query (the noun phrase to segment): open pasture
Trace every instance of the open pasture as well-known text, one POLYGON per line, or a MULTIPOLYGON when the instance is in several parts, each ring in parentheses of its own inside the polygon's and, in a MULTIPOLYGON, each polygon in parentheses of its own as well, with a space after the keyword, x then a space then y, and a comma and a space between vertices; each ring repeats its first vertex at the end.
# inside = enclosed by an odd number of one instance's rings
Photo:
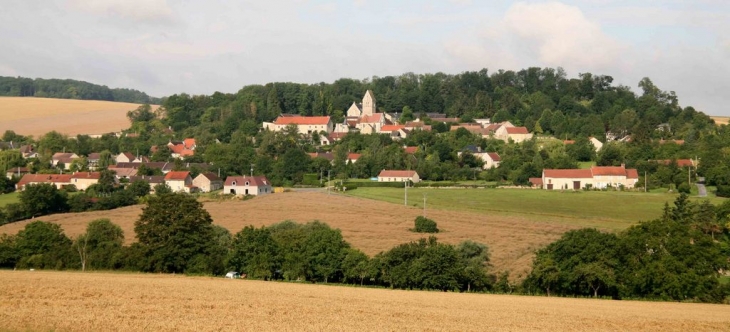
MULTIPOLYGON (((126 116, 127 112, 136 109, 140 104, 117 102, 27 97, 0 97, 0 133, 8 130, 12 130, 21 135, 32 135, 37 137, 54 130, 64 134, 72 135, 83 134, 100 134, 119 131, 129 128, 130 123, 126 116)), ((152 106, 154 111, 159 106, 152 106)))
POLYGON ((722 305, 623 301, 412 291, 242 280, 174 275, 24 271, 0 271, 0 330, 47 331, 222 331, 446 331, 625 331, 630 330, 653 331, 725 331, 730 325, 730 306, 722 305))
MULTIPOLYGON (((426 194, 426 208, 450 211, 466 211, 483 214, 507 216, 516 216, 538 222, 560 224, 575 227, 591 227, 607 230, 622 230, 638 222, 659 218, 665 203, 672 204, 678 195, 662 193, 624 192, 606 191, 555 191, 523 189, 408 188, 408 205, 423 208, 423 199, 426 194)), ((405 189, 362 187, 348 192, 348 195, 400 204, 404 204, 405 189)), ((709 200, 716 204, 721 203, 723 199, 714 197, 709 200)))

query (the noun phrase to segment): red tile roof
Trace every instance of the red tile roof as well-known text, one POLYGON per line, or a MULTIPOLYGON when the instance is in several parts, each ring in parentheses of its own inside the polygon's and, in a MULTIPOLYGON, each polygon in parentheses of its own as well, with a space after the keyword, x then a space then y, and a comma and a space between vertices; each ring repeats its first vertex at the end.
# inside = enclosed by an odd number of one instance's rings
MULTIPOLYGON (((689 159, 678 159, 677 158, 676 163, 678 167, 689 167, 694 166, 693 160, 689 159)), ((671 159, 667 159, 665 160, 653 160, 656 162, 665 165, 669 165, 673 164, 671 159)))
POLYGON ((360 158, 361 156, 361 154, 355 153, 349 153, 347 159, 350 160, 356 160, 360 158))
POLYGON ((195 146, 196 146, 196 142, 195 138, 187 138, 185 139, 184 139, 183 143, 186 148, 190 149, 195 146))
POLYGON ((123 152, 125 153, 120 153, 120 155, 122 155, 126 157, 130 162, 135 159, 135 157, 132 153, 128 152, 123 152))
POLYGON ((16 188, 22 189, 25 185, 29 184, 38 183, 70 183, 72 174, 25 174, 17 184, 16 188))
POLYGON ((576 142, 573 140, 565 140, 564 139, 563 144, 567 145, 569 144, 573 144, 576 142))
POLYGON ((544 169, 543 171, 544 177, 557 178, 592 178, 593 175, 590 169, 544 169))
POLYGON ((329 133, 328 136, 331 140, 339 140, 345 137, 348 133, 346 132, 331 132, 333 133, 329 133))
POLYGON ((221 177, 220 179, 215 173, 209 172, 205 172, 207 173, 202 173, 197 176, 202 176, 209 180, 210 181, 221 181, 221 177))
POLYGON ((381 122, 382 118, 382 113, 377 113, 370 115, 366 115, 361 118, 360 118, 359 122, 362 123, 377 123, 381 122))
POLYGON ((417 174, 416 171, 410 170, 382 170, 378 176, 379 177, 412 177, 417 174))
POLYGON ((590 170, 594 176, 626 176, 626 171, 625 167, 621 166, 593 166, 590 170))
POLYGON ((169 171, 165 176, 165 180, 170 181, 170 180, 177 181, 185 180, 189 175, 191 173, 188 171, 169 171))
POLYGON ((506 130, 508 134, 529 134, 529 132, 526 127, 507 127, 506 130))
POLYGON ((74 179, 96 179, 96 180, 100 179, 101 172, 77 172, 73 174, 71 178, 74 179))
POLYGON ((534 186, 541 186, 543 185, 543 181, 542 178, 537 177, 539 178, 529 178, 529 182, 534 186))
POLYGON ((330 121, 330 116, 315 116, 307 117, 303 116, 293 117, 281 117, 281 116, 276 119, 274 123, 278 125, 287 125, 291 124, 302 125, 327 125, 330 121))
POLYGON ((638 173, 637 169, 628 169, 626 170, 627 176, 627 178, 634 179, 638 179, 638 173))
POLYGON ((257 186, 255 187, 264 186, 270 186, 271 184, 265 176, 228 176, 225 182, 225 186, 233 186, 233 182, 235 181, 237 186, 245 186, 245 183, 248 182, 250 186, 257 186))
POLYGON ((405 153, 412 154, 416 153, 418 151, 418 147, 404 147, 404 149, 405 153))
POLYGON ((386 132, 391 131, 389 132, 396 131, 402 129, 406 128, 405 127, 404 125, 385 125, 381 127, 381 131, 384 132, 386 132))
POLYGON ((115 172, 117 177, 132 177, 137 175, 137 169, 133 168, 123 168, 109 167, 108 170, 115 172))
POLYGON ((487 153, 492 160, 495 161, 501 161, 501 157, 496 153, 492 152, 488 153, 487 153))

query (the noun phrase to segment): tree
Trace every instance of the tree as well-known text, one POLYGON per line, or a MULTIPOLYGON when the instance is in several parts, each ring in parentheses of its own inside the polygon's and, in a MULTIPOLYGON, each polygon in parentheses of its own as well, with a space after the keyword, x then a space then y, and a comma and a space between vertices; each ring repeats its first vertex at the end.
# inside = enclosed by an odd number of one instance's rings
POLYGON ((436 222, 432 220, 422 216, 418 216, 414 221, 415 226, 413 230, 414 232, 423 233, 439 233, 436 222))
POLYGON ((160 183, 154 186, 154 191, 156 195, 172 194, 172 190, 170 186, 163 182, 164 183, 160 183))
POLYGON ((162 195, 151 196, 148 201, 147 206, 143 208, 140 219, 135 222, 135 230, 139 242, 144 248, 149 258, 145 267, 145 271, 158 272, 184 272, 191 266, 198 264, 204 264, 205 257, 210 255, 211 244, 214 242, 212 220, 209 214, 193 196, 173 193, 162 195))
POLYGON ((18 265, 24 268, 28 267, 37 268, 50 268, 61 269, 67 266, 72 254, 71 249, 71 241, 63 232, 60 225, 41 221, 35 221, 26 225, 17 235, 15 239, 15 245, 19 259, 18 265))
POLYGON ((399 122, 401 123, 405 123, 414 120, 414 116, 413 112, 411 108, 405 105, 402 109, 402 113, 400 119, 399 117, 399 122))
POLYGON ((366 277, 372 276, 376 273, 373 269, 368 256, 359 250, 351 248, 346 250, 345 258, 343 259, 342 264, 343 273, 346 280, 359 279, 360 285, 362 286, 366 277))
POLYGON ((23 209, 25 211, 32 216, 39 216, 54 213, 60 213, 68 211, 67 196, 64 191, 60 191, 52 184, 42 183, 40 184, 32 184, 24 186, 24 190, 19 195, 19 199, 23 209))
POLYGON ((127 190, 131 191, 134 195, 136 197, 143 197, 149 194, 151 189, 151 188, 148 182, 143 180, 138 180, 133 182, 132 182, 126 190, 127 190))
POLYGON ((475 289, 482 289, 491 287, 494 282, 493 278, 490 278, 487 273, 487 269, 490 260, 488 248, 483 244, 467 240, 459 244, 456 249, 463 263, 464 269, 462 273, 462 283, 467 285, 466 292, 471 291, 473 285, 475 289))
POLYGON ((279 250, 277 244, 272 237, 270 231, 264 227, 257 229, 252 226, 247 226, 234 236, 232 244, 232 249, 228 261, 231 267, 235 270, 247 274, 247 276, 253 278, 272 279, 280 265, 278 254, 279 250))

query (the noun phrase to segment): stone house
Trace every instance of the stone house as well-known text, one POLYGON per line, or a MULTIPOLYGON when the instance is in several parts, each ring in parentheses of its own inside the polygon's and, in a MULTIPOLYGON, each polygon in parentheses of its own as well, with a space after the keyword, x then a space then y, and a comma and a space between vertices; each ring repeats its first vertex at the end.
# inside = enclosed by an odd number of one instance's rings
POLYGON ((377 177, 379 182, 401 182, 410 181, 414 183, 420 182, 420 178, 417 172, 412 170, 382 170, 377 177))
POLYGON ((189 171, 169 171, 165 176, 165 183, 171 188, 173 192, 183 192, 190 193, 194 191, 192 183, 192 179, 189 171))
POLYGON ((198 188, 199 192, 209 192, 217 190, 223 188, 223 181, 216 174, 209 172, 205 173, 202 173, 193 179, 192 185, 198 188))
POLYGON ((271 184, 265 176, 230 176, 226 178, 223 192, 224 194, 243 195, 263 195, 273 193, 271 184))
POLYGON ((97 184, 100 178, 101 174, 100 172, 75 172, 71 177, 71 182, 78 190, 82 190, 84 191, 88 189, 92 185, 97 184))

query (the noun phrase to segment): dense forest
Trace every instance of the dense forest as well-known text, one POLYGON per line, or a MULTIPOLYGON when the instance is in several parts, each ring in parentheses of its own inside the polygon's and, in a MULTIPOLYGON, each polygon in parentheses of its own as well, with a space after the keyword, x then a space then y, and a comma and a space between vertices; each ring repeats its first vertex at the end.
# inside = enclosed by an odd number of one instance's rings
POLYGON ((158 98, 148 96, 146 93, 136 90, 123 88, 111 88, 82 81, 67 79, 44 79, 38 78, 34 79, 19 77, 4 77, 0 76, 0 96, 39 97, 69 99, 113 101, 135 103, 158 104, 161 100, 158 98))

